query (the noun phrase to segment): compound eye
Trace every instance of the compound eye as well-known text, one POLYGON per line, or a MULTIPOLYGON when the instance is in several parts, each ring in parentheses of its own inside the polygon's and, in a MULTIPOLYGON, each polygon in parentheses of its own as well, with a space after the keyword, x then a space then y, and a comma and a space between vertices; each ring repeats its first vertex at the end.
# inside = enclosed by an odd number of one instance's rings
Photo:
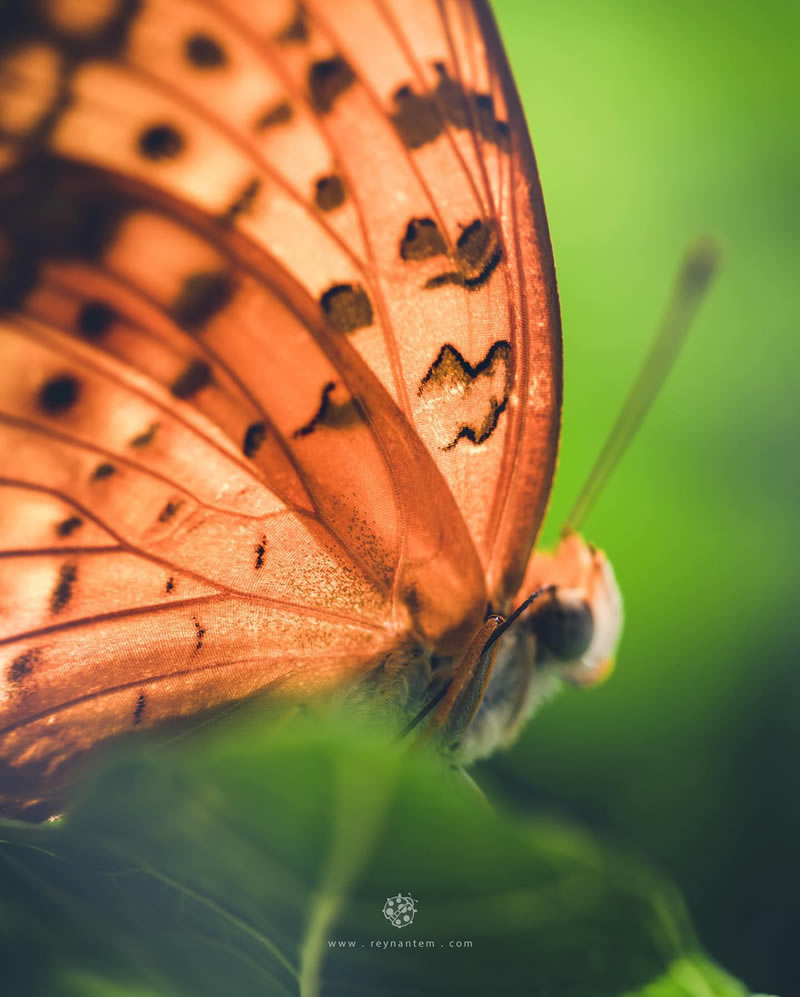
POLYGON ((593 616, 590 608, 586 602, 570 602, 560 601, 557 593, 533 612, 529 623, 537 639, 537 658, 553 658, 565 662, 572 662, 581 658, 590 647, 594 634, 593 616))

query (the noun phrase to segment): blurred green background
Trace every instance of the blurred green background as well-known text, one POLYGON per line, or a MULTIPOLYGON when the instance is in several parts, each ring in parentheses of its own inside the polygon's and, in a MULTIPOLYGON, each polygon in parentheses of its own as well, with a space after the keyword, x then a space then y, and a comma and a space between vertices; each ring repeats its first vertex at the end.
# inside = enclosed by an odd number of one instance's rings
POLYGON ((800 878, 800 791, 797 780, 800 622, 796 591, 798 406, 796 385, 800 147, 797 59, 800 7, 786 2, 713 3, 570 0, 549 5, 496 0, 494 7, 528 116, 546 200, 558 272, 565 333, 565 414, 560 464, 545 539, 554 539, 638 368, 684 249, 697 234, 714 233, 724 244, 724 265, 674 372, 636 441, 585 523, 586 534, 610 554, 626 601, 626 628, 615 676, 598 691, 562 694, 531 724, 513 751, 481 767, 477 778, 520 808, 543 808, 576 817, 606 838, 652 859, 674 878, 686 897, 701 939, 716 959, 755 989, 787 995, 800 992, 794 949, 800 878))

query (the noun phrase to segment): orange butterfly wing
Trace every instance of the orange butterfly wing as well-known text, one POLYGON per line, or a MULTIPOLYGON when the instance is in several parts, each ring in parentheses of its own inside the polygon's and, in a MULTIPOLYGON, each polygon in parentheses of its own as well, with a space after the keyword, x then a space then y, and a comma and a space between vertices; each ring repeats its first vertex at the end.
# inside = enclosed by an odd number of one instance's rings
POLYGON ((0 56, 0 257, 4 257, 0 425, 3 471, 0 511, 0 728, 1 792, 10 798, 48 784, 73 758, 107 737, 278 686, 298 696, 364 673, 407 642, 457 657, 481 622, 488 600, 503 610, 516 590, 549 493, 560 410, 560 347, 554 276, 535 169, 521 113, 490 15, 483 5, 345 3, 337 7, 154 2, 140 5, 60 4, 21 14, 0 56))

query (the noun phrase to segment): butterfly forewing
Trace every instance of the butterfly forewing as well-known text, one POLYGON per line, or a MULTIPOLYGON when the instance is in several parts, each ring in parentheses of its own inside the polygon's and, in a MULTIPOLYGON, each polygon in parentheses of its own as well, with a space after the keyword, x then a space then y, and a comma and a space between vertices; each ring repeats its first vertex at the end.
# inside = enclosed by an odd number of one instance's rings
POLYGON ((42 791, 72 759, 106 738, 225 703, 267 687, 301 696, 357 677, 416 646, 458 661, 489 606, 507 610, 543 514, 555 460, 560 406, 560 342, 552 262, 532 152, 496 30, 483 3, 303 3, 120 2, 41 4, 11 14, 0 52, 0 238, 3 368, 0 374, 2 664, 0 668, 0 757, 6 798, 42 791))

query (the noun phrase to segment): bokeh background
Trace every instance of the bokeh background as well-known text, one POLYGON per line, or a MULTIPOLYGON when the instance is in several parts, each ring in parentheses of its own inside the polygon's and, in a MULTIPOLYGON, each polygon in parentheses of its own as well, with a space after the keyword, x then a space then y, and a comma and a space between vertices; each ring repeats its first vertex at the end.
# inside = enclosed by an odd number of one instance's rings
POLYGON ((605 838, 653 860, 681 887, 706 950, 753 989, 787 996, 800 991, 796 954, 800 832, 800 701, 798 588, 798 413, 797 396, 800 131, 797 127, 800 7, 786 2, 574 0, 551 4, 498 0, 493 4, 528 115, 546 200, 558 272, 565 333, 565 413, 560 464, 545 539, 553 539, 622 403, 668 294, 680 256, 697 234, 714 233, 724 244, 724 265, 673 374, 636 440, 585 523, 586 534, 609 553, 624 593, 627 621, 616 673, 605 687, 585 693, 565 693, 545 708, 511 752, 481 767, 477 778, 516 809, 548 809, 577 819, 605 838))

